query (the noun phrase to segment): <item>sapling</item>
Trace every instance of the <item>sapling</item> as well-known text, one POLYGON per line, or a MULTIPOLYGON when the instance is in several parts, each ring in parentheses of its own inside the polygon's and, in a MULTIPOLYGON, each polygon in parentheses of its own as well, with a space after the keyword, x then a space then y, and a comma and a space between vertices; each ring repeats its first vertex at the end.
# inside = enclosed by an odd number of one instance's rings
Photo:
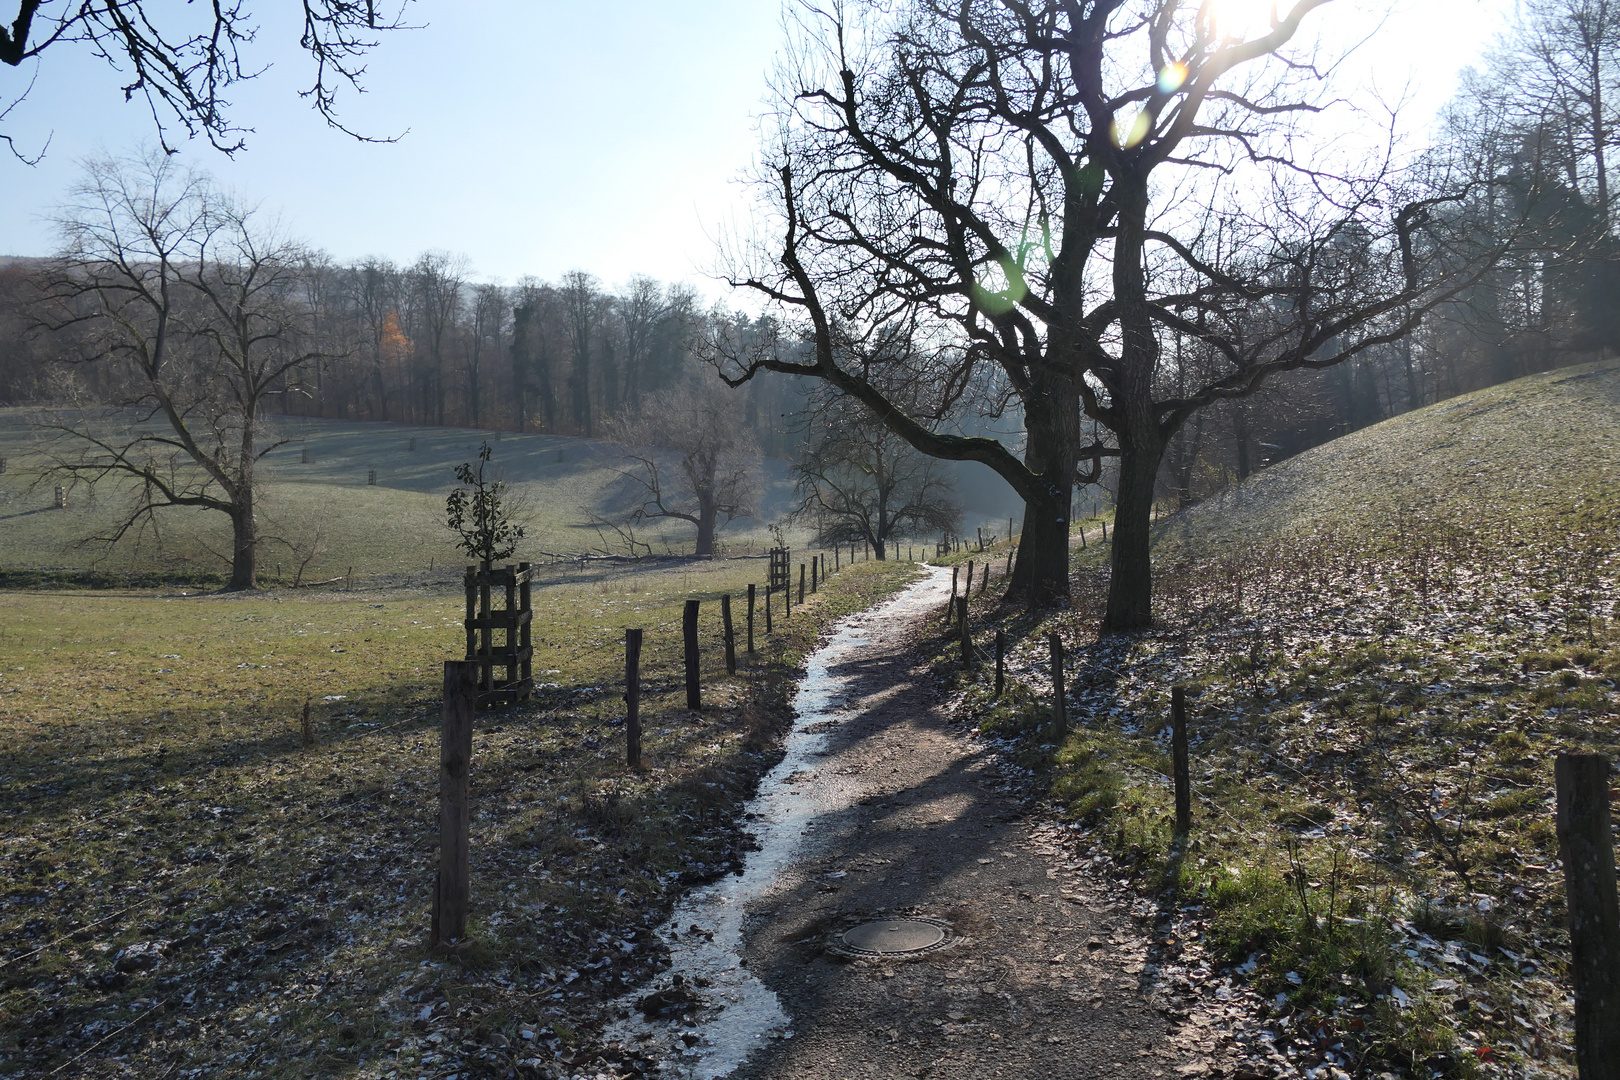
POLYGON ((492 456, 492 448, 485 441, 480 447, 476 469, 470 461, 456 466, 455 475, 461 486, 450 492, 446 506, 448 527, 458 534, 457 548, 477 560, 486 576, 495 561, 510 558, 525 533, 524 527, 512 521, 512 508, 505 497, 506 485, 501 481, 486 478, 485 469, 492 456))

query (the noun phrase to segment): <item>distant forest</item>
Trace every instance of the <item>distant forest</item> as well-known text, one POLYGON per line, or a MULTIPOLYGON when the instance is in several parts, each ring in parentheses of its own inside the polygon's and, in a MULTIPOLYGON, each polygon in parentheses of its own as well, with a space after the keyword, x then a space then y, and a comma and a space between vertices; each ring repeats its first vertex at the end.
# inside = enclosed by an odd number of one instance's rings
MULTIPOLYGON (((718 322, 744 340, 757 330, 746 315, 704 310, 693 289, 636 276, 621 290, 608 289, 586 272, 570 272, 553 284, 526 277, 514 287, 470 281, 462 257, 431 251, 405 267, 379 258, 343 265, 318 253, 307 256, 296 272, 304 333, 299 349, 319 356, 287 372, 267 400, 270 412, 286 415, 602 437, 608 420, 626 410, 634 413, 698 371, 693 345, 718 322)), ((100 397, 102 369, 72 361, 96 355, 95 344, 75 328, 51 330, 39 299, 53 271, 50 259, 12 259, 0 268, 0 405, 49 404, 100 397)), ((737 391, 739 412, 767 455, 792 456, 794 438, 781 418, 803 407, 793 380, 760 380, 737 391)))

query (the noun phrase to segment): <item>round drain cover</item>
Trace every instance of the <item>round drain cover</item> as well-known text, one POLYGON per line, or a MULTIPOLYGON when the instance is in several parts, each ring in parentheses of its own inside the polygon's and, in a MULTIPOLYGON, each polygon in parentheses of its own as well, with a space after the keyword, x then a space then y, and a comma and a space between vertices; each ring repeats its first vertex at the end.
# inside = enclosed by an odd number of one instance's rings
POLYGON ((892 957, 926 952, 948 945, 949 932, 946 925, 930 919, 910 918, 899 918, 871 922, 859 925, 843 933, 839 940, 840 951, 856 957, 892 957))

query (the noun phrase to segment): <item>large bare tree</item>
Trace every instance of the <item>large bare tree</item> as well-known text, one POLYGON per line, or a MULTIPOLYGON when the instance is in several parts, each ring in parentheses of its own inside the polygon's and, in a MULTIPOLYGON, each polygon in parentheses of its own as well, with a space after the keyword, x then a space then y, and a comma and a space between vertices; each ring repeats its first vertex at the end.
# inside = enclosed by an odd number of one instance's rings
POLYGON ((1198 408, 1250 393, 1269 377, 1291 369, 1325 367, 1408 332, 1456 283, 1459 258, 1440 208, 1448 198, 1373 144, 1363 156, 1334 160, 1310 138, 1324 92, 1301 24, 1328 0, 1295 0, 1252 29, 1225 21, 1231 5, 1153 0, 855 0, 832 6, 803 5, 777 80, 775 119, 759 180, 765 215, 752 241, 733 253, 732 283, 756 290, 780 311, 792 332, 751 351, 715 343, 720 370, 735 385, 767 370, 816 378, 859 402, 922 453, 989 465, 1026 501, 1025 523, 1010 591, 1044 603, 1068 597, 1069 508, 1074 484, 1097 478, 1103 457, 1117 457, 1118 502, 1105 630, 1142 628, 1153 619, 1149 527, 1155 478, 1171 437, 1198 408), (944 418, 911 413, 890 389, 916 382, 960 389, 959 404, 1010 411, 1023 422, 1023 445, 967 434, 944 418), (1179 333, 1218 360, 1206 375, 1175 387, 1165 344, 1179 333), (872 346, 904 322, 915 345, 896 360, 872 346))
POLYGON ((688 522, 696 530, 694 554, 713 555, 717 531, 734 519, 754 515, 760 492, 761 454, 741 415, 741 402, 711 377, 689 377, 637 411, 623 410, 611 423, 611 437, 626 448, 631 467, 625 470, 624 518, 631 526, 660 518, 688 522))
POLYGON ((259 461, 280 443, 266 437, 264 407, 275 395, 299 392, 297 377, 325 359, 299 292, 305 250, 214 186, 207 176, 186 172, 165 154, 132 161, 95 160, 57 219, 66 244, 48 288, 55 329, 75 337, 84 378, 114 410, 101 418, 71 419, 55 425, 55 473, 68 481, 113 482, 130 494, 129 509, 101 539, 111 543, 152 523, 162 507, 191 507, 226 514, 232 527, 231 587, 254 588, 260 541, 255 512, 259 461))
POLYGON ((886 559, 890 545, 900 538, 953 531, 959 526, 962 512, 943 462, 917 451, 858 404, 836 396, 809 415, 803 448, 793 467, 800 504, 795 516, 813 525, 817 545, 869 543, 878 560, 886 559))

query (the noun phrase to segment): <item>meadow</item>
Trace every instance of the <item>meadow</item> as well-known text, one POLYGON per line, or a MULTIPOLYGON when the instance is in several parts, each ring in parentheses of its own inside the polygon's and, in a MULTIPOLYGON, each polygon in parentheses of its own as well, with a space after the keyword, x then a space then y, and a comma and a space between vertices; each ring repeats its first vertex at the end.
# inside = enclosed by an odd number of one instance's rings
MULTIPOLYGON (((0 570, 50 587, 0 590, 0 799, 7 821, 0 863, 0 1076, 375 1076, 469 1066, 540 1076, 590 1053, 603 1004, 659 967, 662 949, 651 932, 681 890, 737 866, 748 843, 736 810, 776 755, 797 667, 830 623, 905 584, 914 571, 903 563, 849 565, 768 636, 758 613, 755 654, 725 674, 717 598, 733 594, 741 651, 748 583, 765 581, 763 557, 611 564, 548 560, 533 594, 536 696, 527 704, 480 713, 474 738, 473 950, 447 958, 428 953, 427 934, 437 840, 438 725, 443 661, 462 655, 460 563, 440 522, 451 465, 477 452, 471 433, 315 424, 274 455, 266 516, 320 524, 326 554, 305 569, 309 587, 218 593, 210 523, 174 513, 162 541, 105 552, 74 545, 114 509, 110 495, 52 510, 50 491, 27 485, 30 434, 15 409, 5 415, 0 570), (623 631, 643 627, 644 769, 624 767, 623 631), (685 709, 679 617, 686 599, 702 600, 703 711, 685 709)), ((504 437, 495 458, 530 505, 528 551, 579 552, 598 537, 569 521, 616 476, 606 450, 580 441, 504 437)))

